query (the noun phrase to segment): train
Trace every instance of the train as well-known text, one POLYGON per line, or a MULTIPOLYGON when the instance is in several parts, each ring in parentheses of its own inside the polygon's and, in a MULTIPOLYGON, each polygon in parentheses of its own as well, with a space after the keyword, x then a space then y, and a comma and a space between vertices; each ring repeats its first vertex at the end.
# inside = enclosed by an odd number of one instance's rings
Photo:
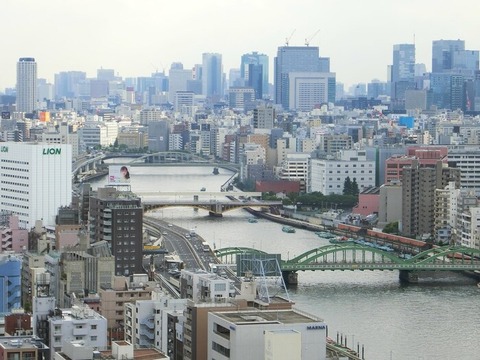
POLYGON ((356 234, 360 236, 366 236, 373 237, 377 239, 383 240, 394 243, 426 250, 431 248, 432 244, 422 241, 398 235, 386 233, 379 231, 362 227, 352 225, 348 224, 341 223, 337 225, 337 229, 343 231, 356 234))

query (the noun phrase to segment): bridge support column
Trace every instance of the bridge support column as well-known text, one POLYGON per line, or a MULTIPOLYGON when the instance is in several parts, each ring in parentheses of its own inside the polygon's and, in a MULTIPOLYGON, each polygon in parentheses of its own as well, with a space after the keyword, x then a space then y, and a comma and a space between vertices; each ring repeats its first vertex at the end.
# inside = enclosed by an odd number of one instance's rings
POLYGON ((222 213, 212 212, 214 211, 209 211, 209 216, 214 217, 223 217, 223 214, 222 213))
POLYGON ((410 283, 418 283, 418 272, 406 270, 400 270, 400 275, 399 273, 400 280, 401 282, 410 283))
POLYGON ((282 271, 282 276, 286 285, 297 285, 298 283, 298 276, 297 272, 293 271, 282 271))

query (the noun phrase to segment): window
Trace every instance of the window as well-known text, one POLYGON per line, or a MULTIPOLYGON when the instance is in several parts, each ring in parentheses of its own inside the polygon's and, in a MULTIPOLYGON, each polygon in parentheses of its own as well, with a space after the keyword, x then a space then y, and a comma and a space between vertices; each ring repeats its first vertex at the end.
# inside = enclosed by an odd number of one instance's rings
POLYGON ((91 336, 90 339, 92 341, 97 341, 97 336, 91 336))
POLYGON ((91 325, 91 329, 93 330, 97 329, 97 325, 91 325))

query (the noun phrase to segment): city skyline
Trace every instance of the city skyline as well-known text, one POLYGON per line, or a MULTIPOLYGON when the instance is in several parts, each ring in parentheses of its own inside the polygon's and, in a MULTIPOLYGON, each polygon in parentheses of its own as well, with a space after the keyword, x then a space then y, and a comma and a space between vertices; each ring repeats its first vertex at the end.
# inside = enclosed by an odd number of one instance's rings
MULTIPOLYGON (((186 69, 201 63, 203 53, 221 53, 225 74, 232 68, 240 68, 241 55, 255 51, 268 55, 271 68, 278 46, 284 46, 288 37, 290 46, 303 46, 307 38, 311 46, 319 46, 321 56, 331 58, 331 71, 337 73, 337 80, 348 86, 355 83, 366 83, 374 79, 385 81, 387 77, 387 65, 392 64, 392 45, 416 42, 416 63, 425 63, 427 71, 431 70, 432 41, 443 39, 464 39, 468 49, 480 49, 480 39, 476 37, 474 15, 480 8, 479 3, 469 0, 460 0, 453 9, 450 5, 427 0, 420 3, 409 0, 399 8, 376 0, 350 3, 348 7, 337 2, 319 3, 307 0, 300 4, 292 3, 241 1, 237 3, 214 0, 189 3, 180 1, 164 5, 153 0, 142 0, 138 2, 116 1, 115 5, 84 0, 72 0, 67 8, 61 0, 48 0, 41 2, 24 0, 5 2, 2 6, 3 17, 0 28, 5 35, 14 32, 15 36, 4 36, 3 47, 6 51, 0 61, 1 70, 0 89, 15 87, 15 65, 20 57, 34 57, 38 64, 38 77, 53 83, 53 75, 61 71, 78 70, 87 72, 87 77, 93 77, 99 68, 110 68, 123 77, 147 76, 157 70, 167 72, 173 62, 181 61, 186 69), (456 22, 451 19, 462 19, 456 22)), ((270 71, 270 83, 274 81, 270 71)))

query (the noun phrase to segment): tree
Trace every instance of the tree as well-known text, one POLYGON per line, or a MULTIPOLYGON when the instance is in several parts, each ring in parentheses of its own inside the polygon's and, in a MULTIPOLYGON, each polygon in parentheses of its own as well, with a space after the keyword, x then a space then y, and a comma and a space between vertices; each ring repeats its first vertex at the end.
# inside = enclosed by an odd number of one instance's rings
POLYGON ((352 184, 351 180, 349 176, 347 176, 344 182, 343 194, 346 195, 352 195, 352 184))
POLYGON ((358 185, 356 181, 356 178, 353 178, 353 180, 351 184, 351 193, 348 195, 358 196, 359 194, 359 189, 358 185))
POLYGON ((383 228, 383 232, 393 234, 398 234, 399 231, 398 226, 399 225, 398 220, 397 222, 393 222, 389 223, 383 228))

